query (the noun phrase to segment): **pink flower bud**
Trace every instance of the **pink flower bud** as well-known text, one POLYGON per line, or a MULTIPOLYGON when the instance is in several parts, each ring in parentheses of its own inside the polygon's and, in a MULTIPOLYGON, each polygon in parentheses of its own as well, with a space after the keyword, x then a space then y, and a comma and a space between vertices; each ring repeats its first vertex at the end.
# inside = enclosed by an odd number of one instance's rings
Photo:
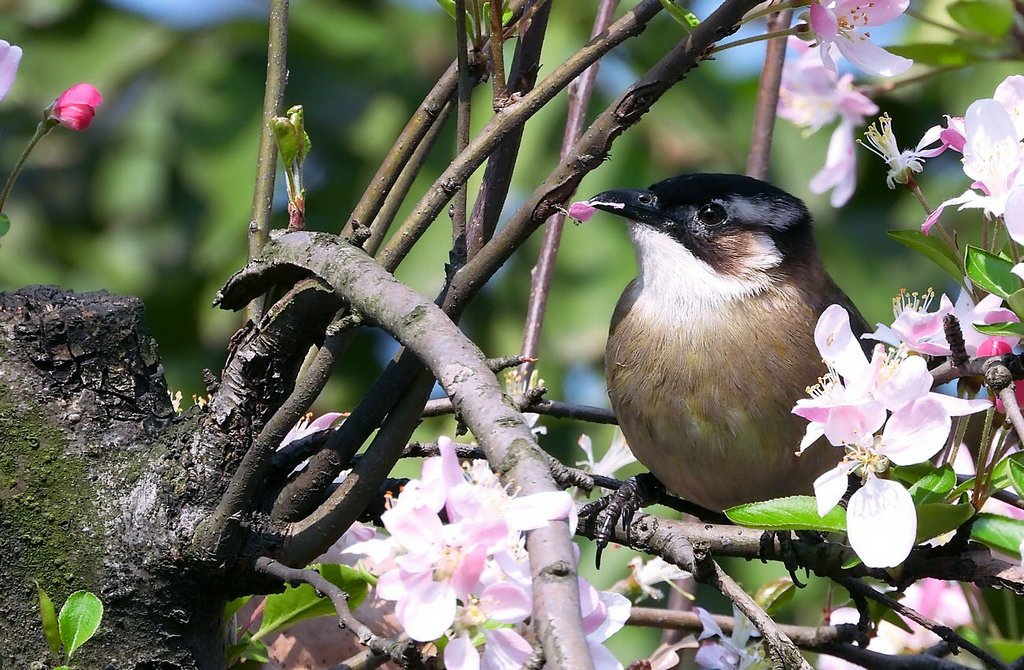
POLYGON ((102 97, 95 87, 87 83, 82 83, 71 87, 59 96, 46 112, 46 118, 55 120, 65 127, 75 130, 83 130, 89 126, 95 115, 95 108, 102 103, 102 97))

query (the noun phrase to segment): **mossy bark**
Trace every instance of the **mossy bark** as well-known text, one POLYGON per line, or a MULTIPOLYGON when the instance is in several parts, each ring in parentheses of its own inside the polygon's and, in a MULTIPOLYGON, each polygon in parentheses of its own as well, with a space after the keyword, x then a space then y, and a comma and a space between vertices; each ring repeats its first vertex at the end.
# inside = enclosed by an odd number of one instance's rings
POLYGON ((172 409, 155 343, 143 323, 144 309, 139 299, 99 293, 73 294, 50 287, 29 287, 13 293, 0 293, 0 595, 0 668, 21 669, 54 665, 40 625, 35 583, 45 588, 58 609, 68 594, 83 588, 96 594, 105 605, 104 619, 96 637, 76 652, 73 665, 79 668, 118 668, 215 669, 224 667, 222 611, 229 592, 219 568, 190 553, 195 526, 217 501, 229 446, 210 438, 208 414, 198 409, 179 418, 172 409))

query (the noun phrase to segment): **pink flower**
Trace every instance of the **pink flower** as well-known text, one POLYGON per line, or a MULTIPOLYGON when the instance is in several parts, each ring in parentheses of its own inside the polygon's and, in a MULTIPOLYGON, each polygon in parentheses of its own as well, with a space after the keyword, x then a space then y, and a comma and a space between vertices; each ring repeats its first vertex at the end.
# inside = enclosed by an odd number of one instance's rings
POLYGON ((963 400, 931 392, 932 379, 923 357, 908 355, 905 348, 887 352, 882 344, 876 345, 868 362, 850 328, 848 311, 834 304, 824 311, 815 330, 815 342, 829 371, 807 399, 799 400, 793 412, 809 420, 808 428, 799 448, 801 452, 823 435, 833 445, 846 449, 843 461, 813 482, 819 514, 823 516, 837 505, 847 489, 847 476, 854 471, 861 476, 864 485, 852 495, 847 513, 847 528, 850 544, 868 567, 891 567, 900 564, 913 547, 917 525, 915 506, 907 490, 901 484, 878 477, 888 469, 888 464, 909 465, 923 462, 942 448, 951 428, 951 416, 980 411, 990 406, 985 400, 963 400))
POLYGON ((1024 78, 1018 75, 1006 79, 997 88, 993 98, 977 100, 970 105, 964 118, 962 134, 954 124, 955 119, 949 119, 949 126, 942 136, 943 142, 955 149, 958 144, 962 146, 964 174, 972 180, 971 188, 958 196, 944 201, 925 220, 921 228, 926 234, 947 206, 958 205, 958 209, 979 208, 994 216, 1004 216, 1010 236, 1019 243, 1024 241, 1024 213, 1021 206, 1024 202, 1024 171, 1020 170, 1024 157, 1019 143, 1024 135, 1024 78))
POLYGON ((837 118, 841 121, 833 132, 829 145, 825 165, 811 180, 809 187, 812 192, 822 193, 831 189, 830 203, 838 208, 846 203, 852 195, 856 184, 856 157, 854 147, 854 127, 863 123, 865 115, 877 113, 877 106, 854 87, 852 75, 846 74, 840 77, 833 71, 823 66, 819 58, 809 50, 806 44, 792 37, 788 44, 801 55, 797 58, 787 60, 784 66, 779 96, 778 115, 806 129, 809 135, 837 118))
POLYGON ((101 104, 103 100, 101 95, 91 84, 83 83, 71 87, 61 94, 47 110, 46 115, 48 119, 53 119, 65 127, 75 130, 82 130, 88 127, 95 116, 95 108, 101 104))
POLYGON ((824 66, 833 71, 837 70, 831 51, 832 44, 857 68, 873 75, 887 77, 898 75, 910 68, 914 64, 911 60, 888 52, 868 39, 869 33, 861 29, 887 23, 904 13, 909 5, 909 0, 877 0, 869 2, 862 0, 827 0, 821 3, 812 2, 810 6, 810 23, 816 34, 821 59, 824 66))
POLYGON ((20 47, 12 45, 6 41, 0 39, 0 101, 4 98, 12 87, 23 52, 20 47))
MULTIPOLYGON (((981 333, 973 326, 1007 322, 1016 322, 1020 320, 1011 310, 1004 308, 1002 299, 994 295, 987 296, 976 304, 968 292, 962 289, 954 305, 945 294, 941 296, 939 309, 933 312, 928 311, 933 295, 930 290, 923 295, 902 291, 894 300, 894 314, 896 318, 891 327, 877 323, 877 330, 867 337, 897 347, 904 344, 910 350, 921 354, 943 356, 951 354, 943 326, 943 318, 948 314, 955 315, 960 323, 968 355, 978 355, 978 347, 990 337, 981 333)), ((1001 338, 1013 346, 1019 341, 1015 338, 1001 338)))
POLYGON ((569 216, 581 222, 586 222, 596 213, 597 209, 589 204, 588 202, 573 202, 568 211, 569 216))
POLYGON ((852 125, 844 121, 836 127, 831 136, 824 167, 810 179, 809 186, 810 191, 819 195, 831 189, 830 204, 834 207, 841 207, 851 198, 856 185, 856 159, 852 125))
POLYGON ((853 85, 853 77, 850 73, 839 77, 836 72, 823 66, 816 54, 807 48, 805 43, 796 38, 789 38, 789 47, 801 54, 796 58, 790 58, 784 63, 779 95, 778 115, 805 129, 807 133, 813 133, 838 117, 854 125, 860 125, 867 116, 877 113, 878 107, 853 85))

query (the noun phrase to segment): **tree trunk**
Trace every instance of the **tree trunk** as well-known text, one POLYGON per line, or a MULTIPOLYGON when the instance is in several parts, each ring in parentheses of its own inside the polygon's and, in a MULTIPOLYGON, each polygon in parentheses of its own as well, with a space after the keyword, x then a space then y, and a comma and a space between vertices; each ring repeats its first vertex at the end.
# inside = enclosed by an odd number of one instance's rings
POLYGON ((222 572, 192 557, 191 542, 195 527, 216 501, 230 451, 227 444, 211 444, 208 414, 197 410, 178 417, 172 409, 156 344, 143 323, 144 307, 138 298, 111 295, 105 292, 75 294, 43 285, 0 294, 0 649, 2 668, 23 669, 54 664, 40 624, 35 582, 46 590, 58 610, 68 594, 83 588, 100 597, 106 610, 98 634, 75 654, 73 664, 80 668, 218 669, 224 667, 223 606, 230 593, 222 572))

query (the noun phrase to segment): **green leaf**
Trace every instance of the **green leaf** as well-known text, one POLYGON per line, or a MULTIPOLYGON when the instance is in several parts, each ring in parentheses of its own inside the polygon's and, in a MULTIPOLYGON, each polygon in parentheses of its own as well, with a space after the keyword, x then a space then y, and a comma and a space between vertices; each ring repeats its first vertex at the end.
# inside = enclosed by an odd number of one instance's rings
POLYGON ((52 602, 40 584, 36 580, 37 591, 44 634, 48 644, 55 658, 59 657, 60 647, 61 642, 57 618, 52 602))
POLYGON ((982 642, 989 646, 996 653, 998 657, 1008 663, 1010 663, 1024 655, 1024 641, 1004 639, 996 640, 989 639, 982 642))
POLYGON ((917 506, 917 529, 916 544, 954 530, 971 518, 975 511, 974 507, 968 503, 955 504, 937 503, 926 503, 917 506))
POLYGON ((1018 452, 1005 458, 995 465, 992 471, 990 484, 988 488, 993 491, 1003 489, 1013 485, 1010 472, 1010 464, 1013 463, 1019 466, 1024 466, 1024 452, 1018 452))
POLYGON ((919 43, 914 44, 895 46, 889 46, 885 49, 900 56, 914 60, 916 64, 928 65, 944 67, 965 65, 982 59, 978 56, 954 44, 948 43, 919 43))
POLYGON ((959 283, 963 284, 963 272, 960 260, 950 247, 937 238, 928 236, 917 230, 896 230, 887 231, 887 235, 892 239, 920 253, 933 262, 949 274, 959 283))
POLYGON ((822 517, 818 515, 816 501, 813 496, 792 496, 767 501, 744 504, 725 510, 726 515, 735 523, 744 526, 777 530, 812 530, 846 532, 846 511, 838 506, 822 517))
POLYGON ((446 11, 453 20, 455 17, 455 4, 454 0, 437 0, 438 4, 446 11))
POLYGON ((671 0, 660 0, 663 6, 672 18, 689 32, 691 30, 700 24, 700 20, 691 12, 677 5, 671 0))
POLYGON ((1014 557, 1020 558, 1020 545, 1024 537, 1024 520, 1013 519, 989 513, 980 513, 972 528, 972 538, 992 548, 1014 557))
POLYGON ((9 217, 4 213, 0 213, 0 237, 3 237, 10 230, 11 224, 9 217))
MULTIPOLYGON (((335 614, 335 609, 328 598, 317 596, 314 589, 308 584, 303 584, 297 587, 287 587, 283 593, 270 595, 266 598, 261 628, 252 636, 255 641, 271 633, 280 630, 305 619, 335 614)), ((317 568, 323 577, 349 594, 349 605, 353 610, 365 598, 367 587, 366 581, 355 568, 336 564, 321 564, 313 567, 317 568)))
POLYGON ((297 131, 291 120, 286 117, 273 117, 270 121, 282 160, 286 167, 293 165, 299 155, 300 149, 300 136, 297 131))
POLYGON ((1010 294, 1006 299, 1007 304, 1012 311, 1020 318, 1024 313, 1024 288, 1023 288, 1010 294))
POLYGON ((1020 497, 1024 498, 1024 465, 1017 461, 1012 460, 1008 460, 1008 473, 1010 481, 1015 491, 1020 497))
POLYGON ((1011 294, 1021 289, 1021 283, 1019 278, 1011 272, 1013 266, 1012 262, 975 246, 967 245, 965 265, 967 275, 974 283, 990 293, 1006 298, 1011 294))
POLYGON ((313 588, 307 584, 303 584, 297 587, 288 586, 283 593, 267 595, 261 627, 253 636, 253 640, 258 640, 266 635, 287 627, 299 621, 315 617, 329 615, 334 612, 334 608, 328 599, 317 596, 313 588))
POLYGON ((795 586, 791 578, 787 577, 782 577, 767 583, 760 588, 754 596, 755 601, 769 614, 774 614, 783 606, 791 600, 795 594, 795 586))
POLYGON ((347 565, 326 563, 313 566, 326 579, 343 590, 348 594, 348 607, 353 610, 357 608, 365 598, 368 588, 368 583, 362 570, 347 565))
POLYGON ((253 596, 249 595, 247 596, 243 596, 230 601, 225 605, 224 620, 226 622, 230 620, 253 596))
POLYGON ((103 613, 103 606, 98 597, 88 591, 78 591, 70 595, 60 611, 58 623, 60 636, 63 643, 67 661, 70 662, 73 654, 78 648, 94 635, 100 624, 103 613))
POLYGON ((945 499, 947 495, 956 485, 956 474, 950 464, 945 464, 940 468, 936 468, 928 474, 913 482, 909 488, 910 493, 914 500, 916 505, 921 505, 941 501, 945 499))
POLYGON ((227 660, 230 661, 237 659, 246 660, 253 660, 262 663, 270 662, 268 652, 264 643, 253 639, 250 634, 246 634, 238 643, 228 646, 226 653, 227 660))
POLYGON ((1007 34, 1013 23, 1013 7, 1010 2, 997 0, 958 0, 948 5, 946 9, 952 19, 967 30, 999 38, 1007 34))
POLYGON ((993 336, 1019 337, 1024 337, 1024 323, 1018 322, 1003 322, 1005 323, 985 324, 973 324, 974 328, 983 334, 993 336))

